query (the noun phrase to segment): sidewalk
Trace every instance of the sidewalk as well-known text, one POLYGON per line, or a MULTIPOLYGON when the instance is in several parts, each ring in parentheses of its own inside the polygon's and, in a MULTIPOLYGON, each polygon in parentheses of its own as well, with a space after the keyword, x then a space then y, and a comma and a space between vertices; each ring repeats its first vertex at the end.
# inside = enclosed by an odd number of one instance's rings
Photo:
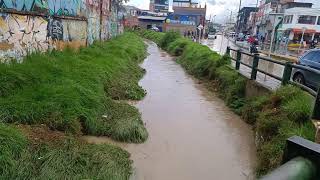
MULTIPOLYGON (((288 55, 284 55, 275 53, 272 53, 270 54, 271 58, 273 58, 277 60, 280 60, 293 62, 297 62, 298 58, 298 56, 289 55, 288 53, 288 55)), ((234 44, 240 48, 245 48, 243 49, 249 50, 249 46, 248 43, 244 42, 235 42, 234 44)), ((264 50, 259 50, 259 52, 260 52, 266 56, 268 56, 269 54, 269 52, 264 50)), ((229 39, 230 41, 232 40, 230 39, 229 39)))

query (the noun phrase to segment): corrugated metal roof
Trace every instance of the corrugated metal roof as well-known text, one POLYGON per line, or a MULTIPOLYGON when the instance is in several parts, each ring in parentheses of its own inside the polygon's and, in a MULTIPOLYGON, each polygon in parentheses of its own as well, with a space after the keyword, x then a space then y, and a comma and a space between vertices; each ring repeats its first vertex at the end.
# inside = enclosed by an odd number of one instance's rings
POLYGON ((162 17, 150 16, 138 16, 138 19, 150 20, 154 20, 163 21, 167 18, 166 17, 162 17))

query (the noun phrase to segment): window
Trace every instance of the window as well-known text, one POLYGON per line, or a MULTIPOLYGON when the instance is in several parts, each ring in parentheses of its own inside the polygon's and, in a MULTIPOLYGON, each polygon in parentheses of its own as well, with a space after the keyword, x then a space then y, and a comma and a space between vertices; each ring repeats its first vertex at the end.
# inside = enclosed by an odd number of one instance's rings
POLYGON ((315 55, 316 57, 316 52, 312 51, 313 52, 308 53, 304 56, 302 60, 311 61, 314 57, 315 55))
POLYGON ((284 20, 284 24, 291 24, 293 19, 293 15, 288 15, 286 16, 285 16, 284 20))
POLYGON ((320 63, 320 51, 315 51, 313 56, 311 60, 311 61, 315 62, 320 63))
POLYGON ((317 25, 320 25, 320 17, 319 15, 317 25))
POLYGON ((314 16, 302 15, 303 16, 299 16, 298 23, 301 24, 310 24, 315 25, 316 21, 316 18, 318 17, 314 16))

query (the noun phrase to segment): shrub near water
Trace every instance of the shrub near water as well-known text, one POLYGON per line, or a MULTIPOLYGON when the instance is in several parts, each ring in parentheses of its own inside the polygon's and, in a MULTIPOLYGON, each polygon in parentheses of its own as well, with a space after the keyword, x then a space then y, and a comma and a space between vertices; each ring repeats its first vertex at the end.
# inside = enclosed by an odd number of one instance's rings
POLYGON ((118 108, 119 106, 114 100, 124 100, 129 99, 138 100, 145 96, 145 91, 137 84, 144 72, 138 65, 143 59, 145 55, 145 46, 143 42, 139 37, 132 33, 127 33, 106 43, 96 43, 89 47, 80 49, 78 53, 66 48, 63 52, 54 52, 47 54, 34 54, 29 56, 20 64, 0 64, 0 121, 7 122, 17 122, 27 124, 46 124, 54 129, 76 133, 82 132, 92 135, 105 135, 113 137, 117 140, 132 142, 142 142, 146 140, 147 134, 142 122, 138 110, 129 106, 118 108), (102 118, 103 115, 107 115, 109 119, 102 118), (117 134, 122 134, 121 139, 117 134), (116 111, 121 111, 118 113, 112 113, 116 111))
POLYGON ((178 62, 191 74, 199 78, 207 79, 216 81, 215 85, 219 92, 221 97, 226 100, 226 104, 243 117, 246 122, 252 124, 257 134, 257 139, 258 145, 257 149, 258 158, 257 175, 259 176, 267 173, 280 165, 285 145, 286 139, 292 136, 297 135, 307 139, 313 141, 315 136, 315 129, 310 119, 311 105, 313 101, 310 96, 300 89, 292 86, 286 86, 281 88, 269 96, 263 96, 250 99, 245 99, 245 89, 247 80, 236 72, 230 65, 230 59, 227 55, 222 57, 215 52, 211 51, 208 47, 195 43, 183 38, 177 38, 162 49, 167 49, 172 55, 179 55, 178 62))
POLYGON ((84 179, 97 179, 120 180, 128 180, 132 170, 131 166, 132 162, 129 158, 129 153, 117 147, 109 145, 91 145, 83 143, 72 137, 66 137, 58 142, 53 143, 53 139, 49 139, 38 134, 37 133, 37 138, 32 141, 27 138, 15 127, 0 123, 0 138, 1 142, 0 147, 0 179, 84 179), (44 143, 39 141, 39 139, 43 139, 44 143))

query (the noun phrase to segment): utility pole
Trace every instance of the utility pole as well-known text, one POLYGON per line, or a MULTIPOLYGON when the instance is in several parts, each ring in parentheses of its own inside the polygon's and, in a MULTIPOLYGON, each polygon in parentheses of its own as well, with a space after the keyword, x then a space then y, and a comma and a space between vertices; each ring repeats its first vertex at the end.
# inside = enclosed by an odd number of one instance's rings
POLYGON ((102 29, 103 25, 103 0, 100 0, 100 23, 99 21, 100 25, 100 33, 99 31, 100 35, 99 33, 100 41, 104 40, 103 39, 102 34, 103 27, 102 29))
POLYGON ((258 4, 259 0, 257 0, 256 5, 256 11, 254 15, 254 22, 253 20, 254 23, 253 24, 254 28, 252 30, 252 34, 254 34, 254 29, 256 28, 257 16, 258 11, 259 13, 258 4))
POLYGON ((239 31, 240 21, 239 23, 240 19, 240 13, 242 4, 242 0, 240 0, 239 9, 237 19, 237 33, 239 33, 240 29, 239 31))
MULTIPOLYGON (((231 12, 230 17, 230 22, 229 22, 231 25, 232 21, 232 16, 233 12, 231 11, 230 11, 231 12)), ((229 37, 227 37, 228 41, 227 42, 227 48, 229 45, 229 37)))

